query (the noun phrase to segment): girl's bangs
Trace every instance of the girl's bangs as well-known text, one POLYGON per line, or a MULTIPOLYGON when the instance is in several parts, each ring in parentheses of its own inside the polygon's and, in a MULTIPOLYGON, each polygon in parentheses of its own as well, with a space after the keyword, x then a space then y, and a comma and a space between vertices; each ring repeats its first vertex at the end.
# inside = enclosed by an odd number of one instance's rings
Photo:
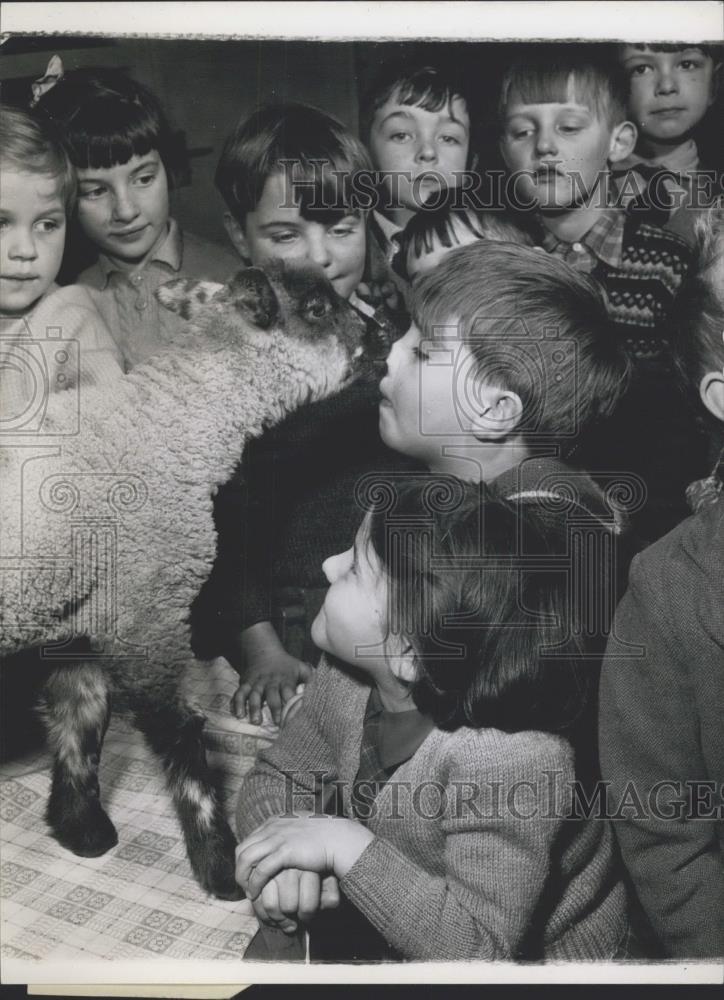
POLYGON ((70 127, 69 141, 75 165, 81 169, 93 168, 107 169, 119 164, 125 164, 134 156, 143 156, 154 150, 158 151, 163 159, 163 138, 158 122, 141 106, 131 102, 113 100, 95 102, 95 106, 84 109, 82 120, 76 119, 68 123, 70 127))

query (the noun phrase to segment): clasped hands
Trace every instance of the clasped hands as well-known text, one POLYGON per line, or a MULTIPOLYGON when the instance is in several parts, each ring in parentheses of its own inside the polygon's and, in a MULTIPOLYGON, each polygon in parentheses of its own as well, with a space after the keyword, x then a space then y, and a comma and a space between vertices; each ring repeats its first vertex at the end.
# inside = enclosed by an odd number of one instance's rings
POLYGON ((300 923, 307 924, 319 910, 336 908, 340 902, 339 882, 375 837, 364 825, 354 820, 308 813, 293 818, 273 817, 261 825, 236 848, 236 880, 244 890, 259 921, 292 935, 300 923))

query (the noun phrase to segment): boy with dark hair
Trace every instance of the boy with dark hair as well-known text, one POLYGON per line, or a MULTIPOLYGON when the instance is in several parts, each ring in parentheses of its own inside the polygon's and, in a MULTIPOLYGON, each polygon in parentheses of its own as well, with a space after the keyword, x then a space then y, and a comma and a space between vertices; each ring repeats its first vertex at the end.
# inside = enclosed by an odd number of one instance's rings
MULTIPOLYGON (((711 477, 688 492, 696 513, 638 556, 632 563, 628 589, 618 608, 602 674, 599 737, 602 770, 615 803, 633 789, 643 809, 626 812, 614 823, 622 854, 645 917, 640 936, 648 939, 651 955, 682 959, 724 958, 724 573, 724 464, 721 457, 711 477)), ((697 225, 700 254, 693 280, 685 291, 687 335, 682 365, 709 415, 724 428, 724 223, 721 208, 697 225)))
POLYGON ((629 397, 586 464, 591 468, 614 468, 641 476, 646 500, 637 517, 640 534, 655 539, 685 514, 681 502, 685 483, 698 474, 704 453, 674 378, 666 335, 669 312, 690 264, 691 252, 683 239, 659 226, 668 217, 642 199, 633 198, 624 206, 610 183, 610 167, 630 156, 636 141, 636 127, 626 119, 626 81, 621 69, 604 50, 568 45, 539 45, 514 62, 504 77, 500 105, 502 154, 512 174, 510 187, 522 207, 536 209, 539 241, 545 250, 598 281, 604 289, 613 335, 624 341, 635 363, 635 377, 629 397))
MULTIPOLYGON (((399 463, 380 442, 377 430, 377 375, 372 365, 366 375, 331 398, 302 407, 247 448, 237 477, 218 492, 214 507, 219 537, 216 565, 194 608, 196 651, 206 656, 223 654, 243 679, 233 702, 236 713, 260 724, 262 702, 267 701, 276 722, 283 706, 312 672, 305 660, 314 655, 308 628, 324 594, 323 557, 346 543, 360 519, 353 489, 359 477, 371 470, 383 470, 399 463)), ((353 178, 372 169, 364 145, 337 120, 314 107, 297 104, 266 106, 239 124, 227 140, 216 172, 216 183, 228 206, 224 221, 231 240, 244 263, 263 266, 270 258, 314 264, 326 275, 336 292, 361 312, 384 357, 397 330, 380 309, 376 313, 355 294, 366 266, 366 212, 360 209, 353 178)))
POLYGON ((617 165, 616 176, 621 183, 644 190, 656 171, 664 171, 655 188, 659 200, 674 213, 665 226, 691 240, 693 221, 691 212, 677 210, 695 207, 703 208, 713 200, 715 180, 710 174, 703 174, 697 142, 704 121, 715 99, 720 55, 716 46, 680 43, 629 43, 618 46, 618 58, 629 80, 628 104, 630 116, 639 131, 635 152, 617 165))
POLYGON ((456 74, 436 66, 411 66, 395 63, 387 67, 365 94, 360 105, 360 134, 370 151, 375 168, 382 174, 379 189, 380 200, 371 224, 372 235, 390 259, 395 250, 391 239, 421 207, 427 198, 445 188, 455 187, 462 173, 472 166, 472 117, 464 86, 456 74))
POLYGON ((496 240, 524 245, 532 245, 533 241, 529 234, 511 218, 509 213, 477 211, 471 207, 458 204, 457 192, 450 189, 440 201, 439 207, 427 208, 411 217, 403 231, 395 237, 398 248, 392 261, 392 267, 396 274, 408 283, 431 271, 450 250, 484 239, 496 240))

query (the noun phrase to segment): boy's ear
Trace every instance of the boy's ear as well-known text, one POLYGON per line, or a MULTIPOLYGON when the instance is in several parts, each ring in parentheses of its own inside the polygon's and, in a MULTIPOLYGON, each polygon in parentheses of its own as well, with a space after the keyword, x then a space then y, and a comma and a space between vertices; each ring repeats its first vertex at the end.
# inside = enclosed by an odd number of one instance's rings
POLYGON ((638 137, 638 132, 636 127, 631 121, 624 121, 615 126, 612 131, 609 149, 608 159, 610 163, 615 163, 624 160, 633 153, 638 137))
POLYGON ((724 423, 724 371, 714 371, 706 374, 702 379, 699 388, 701 400, 709 411, 715 418, 724 423))
POLYGON ((521 422, 523 415, 523 405, 519 395, 511 390, 487 386, 476 402, 479 406, 473 416, 471 429, 477 440, 499 440, 507 437, 513 433, 521 422))
POLYGON ((247 240, 244 233, 244 229, 235 217, 228 211, 224 213, 223 220, 226 231, 235 249, 242 259, 247 263, 251 263, 247 240))

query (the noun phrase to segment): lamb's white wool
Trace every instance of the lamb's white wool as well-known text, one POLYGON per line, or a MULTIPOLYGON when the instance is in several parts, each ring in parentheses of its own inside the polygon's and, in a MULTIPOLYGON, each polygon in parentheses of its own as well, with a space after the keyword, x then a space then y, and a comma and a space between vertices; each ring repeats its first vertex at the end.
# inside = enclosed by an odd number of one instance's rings
POLYGON ((96 857, 117 843, 114 826, 100 805, 97 792, 97 764, 107 720, 106 672, 124 689, 151 745, 162 755, 186 836, 191 863, 204 887, 225 898, 235 898, 232 836, 211 788, 201 742, 202 720, 178 699, 177 682, 190 653, 188 616, 191 604, 212 567, 216 546, 212 501, 215 490, 230 477, 248 440, 301 404, 337 392, 351 375, 352 359, 358 355, 363 326, 356 315, 319 274, 279 267, 268 273, 248 268, 224 287, 176 281, 159 290, 159 300, 191 321, 162 352, 124 377, 115 362, 78 380, 78 390, 50 393, 41 426, 30 433, 0 434, 0 475, 3 509, 0 521, 0 623, 3 653, 88 636, 93 642, 92 657, 76 668, 61 663, 46 690, 44 714, 56 761, 47 819, 60 842, 78 854, 96 857))
POLYGON ((267 329, 250 323, 250 279, 239 287, 175 282, 160 291, 161 300, 191 318, 186 337, 123 377, 114 369, 78 391, 51 395, 41 434, 2 436, 0 462, 4 498, 2 550, 15 558, 0 567, 2 592, 0 607, 5 651, 74 635, 93 634, 104 645, 110 658, 131 656, 134 668, 158 654, 175 659, 187 656, 187 610, 211 567, 216 550, 211 495, 230 476, 247 440, 306 400, 336 392, 349 375, 351 357, 358 345, 360 330, 351 310, 319 279, 308 274, 280 272, 262 286, 271 318, 267 329), (314 309, 304 311, 304 295, 312 300, 314 309), (80 410, 73 426, 72 408, 80 410))

